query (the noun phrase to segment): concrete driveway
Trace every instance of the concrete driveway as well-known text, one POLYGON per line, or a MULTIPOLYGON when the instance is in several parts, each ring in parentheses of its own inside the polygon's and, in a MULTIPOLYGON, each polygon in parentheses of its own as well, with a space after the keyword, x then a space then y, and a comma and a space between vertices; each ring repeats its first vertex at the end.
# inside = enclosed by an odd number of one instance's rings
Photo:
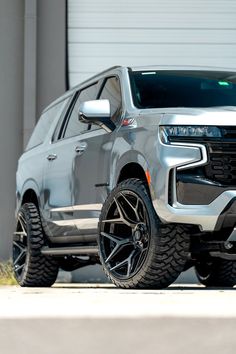
POLYGON ((165 354, 180 353, 200 353, 229 354, 236 352, 236 296, 235 289, 231 290, 216 289, 208 290, 197 285, 174 285, 164 290, 120 290, 108 284, 62 285, 58 284, 49 289, 9 287, 0 287, 0 354, 39 354, 43 353, 72 354, 76 353, 117 354, 161 353, 165 354))

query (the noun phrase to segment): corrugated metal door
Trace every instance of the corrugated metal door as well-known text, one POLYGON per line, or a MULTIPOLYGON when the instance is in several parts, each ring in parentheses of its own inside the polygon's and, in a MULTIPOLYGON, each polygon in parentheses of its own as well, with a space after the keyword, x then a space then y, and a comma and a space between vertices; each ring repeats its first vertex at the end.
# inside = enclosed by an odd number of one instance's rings
POLYGON ((70 87, 100 71, 114 65, 130 65, 134 66, 160 64, 209 65, 236 68, 236 0, 230 0, 121 0, 117 1, 109 0, 68 0, 68 62, 70 87))

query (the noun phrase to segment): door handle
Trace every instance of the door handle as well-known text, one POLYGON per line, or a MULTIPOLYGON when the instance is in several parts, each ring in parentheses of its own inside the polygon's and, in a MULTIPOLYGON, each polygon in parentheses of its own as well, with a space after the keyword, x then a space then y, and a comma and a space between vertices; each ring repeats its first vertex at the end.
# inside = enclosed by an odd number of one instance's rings
POLYGON ((47 157, 48 160, 51 161, 55 160, 57 157, 57 155, 55 154, 49 154, 47 157))
POLYGON ((82 154, 87 148, 87 143, 85 142, 81 142, 80 144, 75 147, 75 152, 79 154, 82 154))

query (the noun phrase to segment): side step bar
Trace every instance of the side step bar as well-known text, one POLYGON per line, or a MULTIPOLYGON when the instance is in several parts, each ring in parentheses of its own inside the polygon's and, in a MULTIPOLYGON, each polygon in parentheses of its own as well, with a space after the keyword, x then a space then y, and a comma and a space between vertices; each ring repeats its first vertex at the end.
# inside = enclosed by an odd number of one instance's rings
POLYGON ((212 257, 215 257, 227 260, 235 261, 236 259, 236 254, 232 254, 228 253, 213 251, 214 252, 209 252, 212 257))
POLYGON ((91 246, 71 247, 52 247, 54 248, 46 247, 46 246, 42 248, 41 253, 45 255, 59 256, 68 255, 97 255, 98 253, 98 247, 96 246, 91 246))

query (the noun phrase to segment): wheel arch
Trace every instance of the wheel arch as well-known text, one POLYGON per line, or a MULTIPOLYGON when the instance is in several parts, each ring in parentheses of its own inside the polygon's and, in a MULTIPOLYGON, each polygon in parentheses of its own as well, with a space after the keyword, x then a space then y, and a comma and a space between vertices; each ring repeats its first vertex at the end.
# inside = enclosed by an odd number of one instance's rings
POLYGON ((147 179, 146 174, 143 167, 139 164, 136 162, 132 162, 128 163, 122 167, 118 176, 117 183, 118 184, 123 181, 130 178, 137 178, 145 182, 147 182, 147 179))
POLYGON ((33 203, 39 210, 39 200, 37 195, 35 191, 31 188, 30 188, 28 189, 24 192, 24 193, 22 197, 21 205, 25 204, 26 203, 33 203))
POLYGON ((121 168, 120 172, 118 176, 116 185, 127 179, 136 178, 144 182, 146 186, 146 188, 151 199, 152 199, 153 193, 151 185, 151 179, 150 174, 148 168, 144 169, 144 167, 137 162, 129 162, 121 168))
POLYGON ((30 202, 35 204, 39 211, 41 207, 40 192, 43 188, 39 185, 38 185, 36 181, 32 179, 27 179, 24 184, 18 183, 17 182, 16 191, 16 215, 21 206, 26 203, 30 203, 30 202))

